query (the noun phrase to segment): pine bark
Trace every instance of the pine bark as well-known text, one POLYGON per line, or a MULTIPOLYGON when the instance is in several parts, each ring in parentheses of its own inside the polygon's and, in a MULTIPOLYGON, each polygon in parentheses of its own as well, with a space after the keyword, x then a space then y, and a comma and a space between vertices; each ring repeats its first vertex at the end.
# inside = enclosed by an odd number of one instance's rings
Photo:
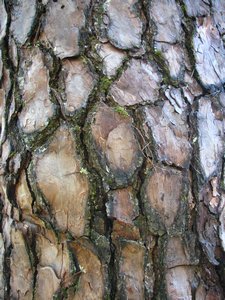
POLYGON ((172 299, 223 300, 225 293, 225 177, 224 170, 225 52, 225 2, 221 0, 105 0, 0 0, 0 197, 0 299, 40 300, 63 299, 172 299))

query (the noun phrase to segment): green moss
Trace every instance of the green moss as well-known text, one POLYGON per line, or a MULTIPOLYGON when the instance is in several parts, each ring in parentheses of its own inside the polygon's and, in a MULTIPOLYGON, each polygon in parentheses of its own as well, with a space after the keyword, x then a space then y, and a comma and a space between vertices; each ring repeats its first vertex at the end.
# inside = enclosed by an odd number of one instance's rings
POLYGON ((87 65, 88 63, 88 59, 85 55, 81 55, 81 59, 83 63, 83 64, 87 65))
POLYGON ((49 137, 53 135, 53 134, 59 126, 59 119, 57 113, 56 113, 54 117, 50 120, 48 124, 43 130, 29 134, 25 134, 24 132, 21 132, 26 145, 32 150, 36 149, 36 148, 40 147, 47 141, 49 137))
POLYGON ((34 47, 41 47, 42 45, 43 44, 39 41, 36 41, 34 45, 36 46, 34 47))
POLYGON ((220 185, 221 189, 225 190, 225 175, 223 170, 223 174, 222 179, 220 185))
POLYGON ((95 13, 95 17, 98 25, 100 27, 103 22, 103 16, 105 12, 104 5, 102 2, 98 7, 98 8, 95 13))
POLYGON ((129 57, 127 57, 123 59, 123 64, 117 69, 116 74, 114 77, 117 78, 119 78, 125 70, 127 66, 127 64, 129 61, 129 57))
POLYGON ((111 79, 106 76, 102 77, 100 80, 99 87, 99 91, 103 93, 107 93, 110 86, 112 82, 112 79, 111 79))
POLYGON ((181 9, 184 15, 184 16, 188 16, 187 15, 186 5, 182 3, 180 6, 181 6, 181 9))
POLYGON ((30 42, 29 42, 26 44, 26 48, 29 49, 33 48, 32 47, 32 43, 30 42))
POLYGON ((53 300, 60 300, 67 299, 68 297, 68 288, 61 288, 61 289, 57 294, 53 295, 53 300))
POLYGON ((162 52, 159 50, 155 50, 154 52, 154 56, 160 60, 164 61, 164 58, 162 52))
POLYGON ((85 168, 81 168, 79 172, 80 172, 80 174, 88 175, 89 173, 87 169, 85 168))
POLYGON ((168 67, 165 62, 165 60, 163 54, 160 50, 157 49, 156 48, 152 54, 153 58, 156 62, 162 71, 161 73, 163 74, 163 83, 167 85, 172 85, 176 87, 179 85, 177 81, 173 80, 170 76, 170 72, 168 67))
POLYGON ((118 105, 118 107, 117 105, 114 109, 114 111, 125 117, 128 117, 130 115, 128 113, 124 107, 118 105))

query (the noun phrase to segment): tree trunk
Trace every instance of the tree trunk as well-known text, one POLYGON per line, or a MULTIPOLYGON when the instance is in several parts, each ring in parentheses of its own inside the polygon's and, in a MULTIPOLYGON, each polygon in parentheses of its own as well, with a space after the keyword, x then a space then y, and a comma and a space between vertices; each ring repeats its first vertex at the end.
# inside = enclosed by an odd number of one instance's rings
POLYGON ((225 184, 224 163, 225 53, 224 43, 225 29, 225 4, 224 0, 69 0, 0 0, 0 109, 1 131, 0 140, 1 152, 0 175, 1 210, 0 229, 0 299, 40 300, 61 299, 172 299, 223 300, 225 293, 225 184))

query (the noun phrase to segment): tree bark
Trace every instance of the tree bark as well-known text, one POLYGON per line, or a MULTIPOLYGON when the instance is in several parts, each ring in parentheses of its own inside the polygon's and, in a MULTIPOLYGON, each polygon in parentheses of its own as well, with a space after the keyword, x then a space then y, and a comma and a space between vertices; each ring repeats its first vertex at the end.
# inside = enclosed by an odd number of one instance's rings
POLYGON ((0 222, 0 299, 48 300, 53 299, 170 299, 223 300, 225 293, 225 179, 224 168, 225 50, 224 46, 225 26, 225 2, 221 0, 126 0, 0 0, 0 149, 1 153, 0 174, 1 217, 0 222))

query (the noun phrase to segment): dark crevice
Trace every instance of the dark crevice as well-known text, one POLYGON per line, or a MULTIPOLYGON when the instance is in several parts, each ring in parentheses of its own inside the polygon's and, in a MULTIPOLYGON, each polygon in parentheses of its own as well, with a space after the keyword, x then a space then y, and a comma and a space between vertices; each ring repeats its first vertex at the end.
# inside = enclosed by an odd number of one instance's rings
POLYGON ((114 222, 109 219, 108 218, 109 230, 110 228, 109 232, 110 248, 111 256, 109 264, 109 272, 110 290, 110 300, 112 300, 116 299, 117 285, 117 279, 115 263, 116 263, 116 255, 115 250, 116 252, 115 246, 112 241, 111 235, 112 233, 113 223, 114 222))
POLYGON ((4 243, 5 245, 4 263, 3 268, 3 273, 5 286, 4 295, 4 299, 11 299, 10 296, 10 274, 11 276, 10 269, 10 259, 12 250, 12 246, 10 245, 7 249, 6 244, 7 243, 4 243))

